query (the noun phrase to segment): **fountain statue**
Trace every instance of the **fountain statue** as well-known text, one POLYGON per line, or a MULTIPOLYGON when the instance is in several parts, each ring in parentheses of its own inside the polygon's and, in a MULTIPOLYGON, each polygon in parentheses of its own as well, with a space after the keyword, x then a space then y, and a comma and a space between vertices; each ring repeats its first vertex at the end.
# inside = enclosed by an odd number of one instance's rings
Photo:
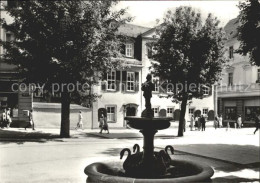
POLYGON ((130 149, 124 148, 120 153, 120 159, 122 159, 125 153, 127 153, 127 157, 123 164, 123 170, 118 170, 118 168, 108 163, 93 163, 85 168, 85 172, 88 176, 87 182, 107 182, 111 183, 118 182, 122 183, 133 182, 147 183, 176 182, 199 182, 209 180, 214 173, 213 169, 207 165, 195 163, 191 161, 177 160, 172 160, 168 152, 170 151, 173 156, 174 152, 174 148, 169 145, 165 147, 165 149, 158 152, 154 152, 154 137, 158 130, 162 130, 170 127, 170 121, 174 119, 167 117, 154 117, 154 115, 151 106, 152 91, 154 90, 154 85, 151 80, 151 76, 149 73, 146 78, 146 82, 142 84, 142 89, 145 100, 145 106, 146 108, 142 113, 141 117, 124 117, 128 121, 127 123, 131 128, 138 129, 143 135, 143 151, 141 152, 138 144, 134 144, 132 155, 130 149))

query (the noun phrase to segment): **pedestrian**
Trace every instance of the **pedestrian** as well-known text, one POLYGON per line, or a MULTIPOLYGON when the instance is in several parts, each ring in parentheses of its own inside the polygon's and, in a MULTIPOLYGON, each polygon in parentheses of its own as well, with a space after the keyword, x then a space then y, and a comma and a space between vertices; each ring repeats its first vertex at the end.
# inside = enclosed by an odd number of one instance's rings
POLYGON ((214 128, 217 129, 219 123, 219 119, 217 115, 216 115, 214 119, 214 128))
POLYGON ((238 128, 241 128, 242 123, 242 119, 241 115, 238 115, 237 124, 238 124, 238 128))
POLYGON ((192 114, 190 121, 190 130, 192 131, 193 130, 194 116, 192 114))
POLYGON ((259 125, 260 119, 260 114, 256 115, 255 113, 255 117, 254 117, 256 129, 255 128, 254 134, 255 134, 257 130, 258 132, 259 127, 260 123, 259 125))
POLYGON ((4 108, 2 113, 1 116, 1 128, 5 128, 4 127, 6 124, 7 119, 6 116, 6 109, 4 108))
POLYGON ((9 107, 8 110, 6 112, 6 120, 7 128, 9 128, 11 123, 12 123, 11 114, 11 110, 9 107))
POLYGON ((222 120, 223 121, 222 115, 220 115, 218 121, 219 119, 219 127, 222 128, 223 126, 222 120))
POLYGON ((29 123, 25 126, 25 130, 29 127, 31 126, 33 131, 34 129, 35 131, 35 126, 33 116, 33 110, 32 108, 29 112, 29 123))
POLYGON ((101 113, 99 120, 99 124, 100 132, 98 133, 102 133, 102 131, 104 123, 105 118, 103 113, 101 113))
POLYGON ((80 128, 83 130, 83 118, 82 113, 83 112, 79 111, 79 119, 77 125, 76 129, 75 127, 76 130, 80 128))
POLYGON ((197 115, 195 118, 195 130, 199 129, 198 128, 198 119, 199 119, 197 115))
POLYGON ((200 132, 201 128, 201 116, 199 114, 198 121, 198 129, 200 132))
POLYGON ((205 123, 206 123, 205 119, 203 115, 201 115, 200 122, 201 122, 202 130, 203 131, 205 131, 205 123))

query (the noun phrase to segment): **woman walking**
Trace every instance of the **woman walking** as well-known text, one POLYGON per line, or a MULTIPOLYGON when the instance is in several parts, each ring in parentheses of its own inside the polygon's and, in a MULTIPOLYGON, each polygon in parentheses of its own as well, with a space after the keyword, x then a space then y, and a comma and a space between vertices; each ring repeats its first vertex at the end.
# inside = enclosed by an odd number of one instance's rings
POLYGON ((219 128, 222 128, 223 126, 222 122, 223 120, 222 115, 220 115, 219 118, 219 128))
POLYGON ((80 128, 83 130, 83 118, 82 113, 83 112, 79 111, 79 120, 77 124, 77 127, 75 128, 76 130, 80 128))
POLYGON ((101 115, 99 122, 101 123, 99 124, 100 132, 98 133, 102 133, 103 130, 107 131, 108 135, 109 133, 109 131, 107 122, 106 118, 102 112, 101 115))
POLYGON ((254 117, 255 122, 256 130, 255 128, 254 135, 256 132, 257 130, 258 132, 260 119, 260 113, 259 115, 255 115, 255 119, 254 117))

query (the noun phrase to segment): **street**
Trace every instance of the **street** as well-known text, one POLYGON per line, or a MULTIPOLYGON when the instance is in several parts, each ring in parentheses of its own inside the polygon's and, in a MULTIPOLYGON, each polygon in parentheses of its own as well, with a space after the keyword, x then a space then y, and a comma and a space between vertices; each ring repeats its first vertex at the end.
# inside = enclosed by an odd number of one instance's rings
MULTIPOLYGON (((7 141, 7 139, 1 142, 1 161, 0 165, 1 169, 1 182, 86 182, 86 176, 84 173, 84 168, 93 162, 112 161, 120 161, 119 157, 119 153, 121 149, 126 147, 131 148, 136 142, 142 147, 142 140, 137 130, 129 129, 112 129, 111 134, 99 134, 97 130, 72 131, 72 138, 68 139, 53 138, 46 140, 33 139, 24 140, 14 139, 7 141)), ((225 128, 216 130, 211 127, 207 128, 205 132, 199 131, 191 131, 187 130, 184 137, 175 137, 171 135, 177 134, 177 128, 171 127, 170 129, 159 131, 154 143, 156 150, 163 148, 167 145, 172 145, 175 149, 175 154, 171 157, 179 159, 185 159, 203 162, 214 168, 215 173, 212 178, 213 182, 224 182, 230 180, 254 182, 259 182, 259 165, 260 161, 259 148, 259 131, 253 136, 253 128, 237 129, 231 129, 227 132, 225 128)), ((25 131, 21 129, 5 129, 0 131, 2 132, 25 131)), ((53 130, 42 129, 41 133, 49 132, 55 134, 59 130, 51 129, 53 130)), ((34 133, 29 130, 25 133, 34 133)))

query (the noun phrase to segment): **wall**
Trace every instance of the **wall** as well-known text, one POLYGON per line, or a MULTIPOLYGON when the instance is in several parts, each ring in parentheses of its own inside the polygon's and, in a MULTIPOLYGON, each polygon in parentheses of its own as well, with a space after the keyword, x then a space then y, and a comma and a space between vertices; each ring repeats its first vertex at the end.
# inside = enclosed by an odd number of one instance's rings
MULTIPOLYGON (((33 103, 34 113, 35 128, 60 128, 61 120, 61 104, 57 103, 33 103)), ((91 129, 92 114, 92 110, 78 105, 72 104, 71 103, 70 110, 70 129, 75 129, 76 126, 78 122, 78 118, 79 110, 83 111, 82 112, 83 120, 83 128, 86 129, 91 129)))

